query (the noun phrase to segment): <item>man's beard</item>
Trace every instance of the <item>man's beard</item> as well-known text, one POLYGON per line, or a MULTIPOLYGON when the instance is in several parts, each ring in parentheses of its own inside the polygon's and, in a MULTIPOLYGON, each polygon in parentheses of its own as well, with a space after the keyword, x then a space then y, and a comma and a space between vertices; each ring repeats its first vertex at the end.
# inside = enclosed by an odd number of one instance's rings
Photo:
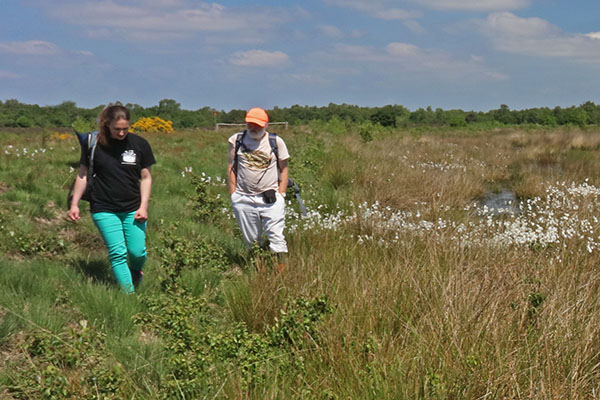
POLYGON ((262 128, 262 129, 256 131, 254 130, 249 130, 248 132, 251 138, 257 140, 261 138, 265 134, 266 130, 266 128, 262 128))

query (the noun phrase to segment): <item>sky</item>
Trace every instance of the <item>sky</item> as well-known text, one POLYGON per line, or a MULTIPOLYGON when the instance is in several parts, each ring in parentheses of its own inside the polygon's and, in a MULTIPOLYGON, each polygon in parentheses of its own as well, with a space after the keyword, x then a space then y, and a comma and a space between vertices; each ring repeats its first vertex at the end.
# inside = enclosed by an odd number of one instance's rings
POLYGON ((506 105, 511 109, 581 105, 587 101, 600 102, 600 0, 367 0, 243 1, 153 0, 0 0, 0 100, 16 99, 26 104, 55 105, 72 100, 80 107, 90 108, 117 101, 151 107, 163 99, 174 99, 187 111, 208 107, 220 110, 284 107, 295 105, 324 106, 330 103, 375 107, 398 103, 413 111, 421 107, 486 111, 506 105))

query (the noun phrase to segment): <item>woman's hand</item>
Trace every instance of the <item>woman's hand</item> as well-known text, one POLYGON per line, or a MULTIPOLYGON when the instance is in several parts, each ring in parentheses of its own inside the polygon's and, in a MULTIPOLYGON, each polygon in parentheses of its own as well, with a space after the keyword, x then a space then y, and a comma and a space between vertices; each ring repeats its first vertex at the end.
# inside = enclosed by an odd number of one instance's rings
POLYGON ((72 221, 76 221, 80 219, 80 210, 78 206, 76 205, 71 205, 71 207, 68 212, 68 216, 72 221))
POLYGON ((73 191, 73 196, 71 202, 70 208, 67 215, 72 221, 76 221, 80 219, 80 210, 78 206, 80 200, 82 196, 85 191, 87 184, 87 175, 88 169, 85 165, 80 165, 77 178, 76 178, 73 191))
POLYGON ((148 214, 147 209, 143 208, 141 208, 137 210, 134 216, 134 219, 139 222, 143 222, 147 221, 148 217, 148 214))
POLYGON ((139 222, 143 222, 147 221, 148 217, 148 207, 152 184, 152 179, 150 166, 141 170, 140 191, 141 199, 139 208, 134 215, 134 219, 139 222))

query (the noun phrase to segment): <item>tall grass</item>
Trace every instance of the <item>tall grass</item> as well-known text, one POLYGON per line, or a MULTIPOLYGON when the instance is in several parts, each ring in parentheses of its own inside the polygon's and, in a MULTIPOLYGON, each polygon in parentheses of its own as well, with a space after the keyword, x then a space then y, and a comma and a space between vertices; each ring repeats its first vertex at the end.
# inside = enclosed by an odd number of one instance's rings
POLYGON ((224 183, 228 132, 194 131, 146 135, 157 157, 148 229, 149 258, 144 283, 136 296, 122 295, 112 278, 103 246, 87 214, 77 225, 65 220, 62 201, 79 157, 76 140, 61 140, 47 133, 43 139, 31 134, 0 134, 0 353, 0 385, 8 388, 0 396, 44 396, 45 383, 31 377, 41 376, 74 398, 91 393, 90 381, 75 377, 92 375, 107 398, 291 398, 356 399, 597 398, 600 360, 599 274, 600 228, 596 212, 600 203, 600 132, 556 129, 415 132, 378 129, 366 142, 364 128, 346 131, 337 122, 281 131, 292 156, 291 176, 299 183, 311 214, 303 220, 290 192, 288 226, 289 263, 284 273, 277 274, 267 253, 245 251, 230 211, 224 183), (503 190, 513 191, 522 203, 519 215, 485 213, 482 202, 486 195, 503 190), (190 176, 205 174, 209 195, 223 206, 200 218, 194 188, 190 176), (79 342, 65 338, 86 338, 99 352, 75 352, 79 342), (73 357, 54 364, 46 357, 53 354, 73 357), (322 299, 330 309, 320 310, 311 299, 322 299))

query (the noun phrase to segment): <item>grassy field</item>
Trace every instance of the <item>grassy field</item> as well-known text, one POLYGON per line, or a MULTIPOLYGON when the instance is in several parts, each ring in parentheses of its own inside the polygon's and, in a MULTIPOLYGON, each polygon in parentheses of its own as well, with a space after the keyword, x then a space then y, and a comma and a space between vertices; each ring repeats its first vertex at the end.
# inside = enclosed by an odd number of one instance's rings
POLYGON ((288 269, 279 275, 268 252, 245 250, 230 209, 225 183, 227 137, 232 131, 178 131, 173 134, 145 133, 157 158, 148 229, 149 258, 143 284, 135 296, 121 293, 113 279, 104 246, 87 212, 77 224, 66 220, 66 194, 78 164, 79 150, 75 135, 40 130, 0 131, 0 399, 218 399, 587 399, 600 397, 600 225, 597 213, 600 203, 600 131, 592 128, 467 130, 424 129, 396 130, 315 123, 281 132, 292 155, 290 170, 308 207, 308 215, 301 219, 297 202, 288 194, 287 236, 290 252, 288 269), (488 200, 501 193, 512 195, 513 203, 505 209, 492 206, 488 200))

